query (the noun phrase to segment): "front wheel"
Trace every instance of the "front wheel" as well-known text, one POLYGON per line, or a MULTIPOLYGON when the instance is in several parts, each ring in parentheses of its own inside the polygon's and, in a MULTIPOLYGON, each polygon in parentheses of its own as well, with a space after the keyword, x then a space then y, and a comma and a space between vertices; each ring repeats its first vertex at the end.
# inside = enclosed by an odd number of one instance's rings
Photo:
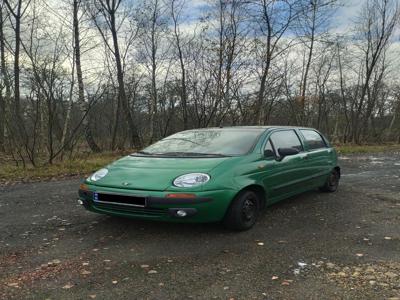
POLYGON ((258 196, 255 192, 247 190, 239 193, 235 198, 231 204, 224 218, 223 222, 224 226, 230 229, 235 230, 241 231, 250 229, 255 223, 259 215, 260 201, 258 196))
POLYGON ((327 180, 325 183, 321 188, 320 186, 320 191, 327 192, 334 192, 337 190, 339 183, 340 175, 339 173, 335 168, 331 173, 327 179, 327 180))

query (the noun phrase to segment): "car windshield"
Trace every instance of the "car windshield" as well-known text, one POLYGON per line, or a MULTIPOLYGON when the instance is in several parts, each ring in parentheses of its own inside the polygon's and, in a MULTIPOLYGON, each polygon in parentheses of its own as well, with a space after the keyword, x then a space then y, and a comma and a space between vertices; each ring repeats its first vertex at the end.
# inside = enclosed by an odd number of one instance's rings
POLYGON ((257 139, 264 130, 260 129, 207 129, 205 130, 191 130, 177 133, 161 140, 137 153, 141 155, 183 156, 181 157, 189 156, 193 157, 198 156, 236 156, 245 154, 250 151, 257 139))

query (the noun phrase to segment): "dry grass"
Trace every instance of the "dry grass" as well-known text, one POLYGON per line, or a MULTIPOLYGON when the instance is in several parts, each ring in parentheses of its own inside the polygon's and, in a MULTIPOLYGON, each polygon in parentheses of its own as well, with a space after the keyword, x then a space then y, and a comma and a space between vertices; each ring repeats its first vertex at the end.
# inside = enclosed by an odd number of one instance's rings
POLYGON ((29 166, 25 168, 21 166, 16 166, 15 163, 7 159, 0 160, 0 183, 27 181, 35 181, 50 180, 56 178, 60 178, 78 176, 85 176, 119 158, 126 154, 120 152, 116 153, 106 152, 107 153, 93 154, 74 158, 67 160, 55 162, 52 164, 43 164, 37 167, 29 166))

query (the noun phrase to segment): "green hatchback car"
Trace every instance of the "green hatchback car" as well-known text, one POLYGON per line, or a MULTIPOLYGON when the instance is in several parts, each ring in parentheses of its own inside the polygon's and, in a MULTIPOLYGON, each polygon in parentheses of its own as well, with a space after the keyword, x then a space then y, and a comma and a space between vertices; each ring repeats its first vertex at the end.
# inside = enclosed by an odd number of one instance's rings
POLYGON ((337 190, 340 177, 340 169, 337 163, 337 153, 324 136, 315 129, 295 127, 261 126, 212 128, 189 130, 177 133, 161 140, 140 151, 124 157, 97 171, 81 184, 79 190, 79 203, 90 211, 117 216, 165 221, 184 222, 213 222, 222 221, 226 227, 237 230, 246 230, 254 225, 261 210, 278 201, 306 191, 318 188, 322 191, 333 192, 337 190))

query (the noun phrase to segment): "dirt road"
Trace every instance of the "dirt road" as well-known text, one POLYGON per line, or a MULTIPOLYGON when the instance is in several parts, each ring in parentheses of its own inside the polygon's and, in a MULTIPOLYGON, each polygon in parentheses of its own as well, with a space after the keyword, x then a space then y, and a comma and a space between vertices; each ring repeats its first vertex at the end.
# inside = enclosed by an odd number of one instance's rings
POLYGON ((87 212, 76 202, 79 180, 23 184, 0 187, 0 298, 71 299, 313 299, 383 299, 400 297, 400 153, 346 156, 341 158, 343 176, 339 192, 332 194, 324 194, 314 191, 279 203, 269 208, 252 230, 240 233, 228 232, 217 224, 201 225, 185 225, 148 222, 108 217, 87 212))

